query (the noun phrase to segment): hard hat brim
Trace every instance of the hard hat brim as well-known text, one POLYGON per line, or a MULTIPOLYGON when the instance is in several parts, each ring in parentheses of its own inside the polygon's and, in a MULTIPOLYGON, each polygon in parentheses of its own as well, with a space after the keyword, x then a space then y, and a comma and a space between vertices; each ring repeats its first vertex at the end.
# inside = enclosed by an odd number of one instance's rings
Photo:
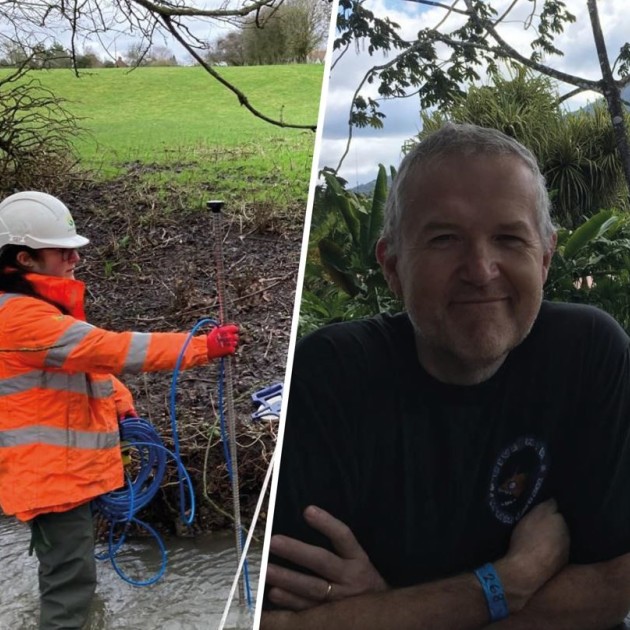
POLYGON ((23 244, 34 249, 57 248, 64 248, 73 249, 83 247, 89 243, 89 239, 79 235, 57 239, 37 239, 27 235, 21 244, 23 244))

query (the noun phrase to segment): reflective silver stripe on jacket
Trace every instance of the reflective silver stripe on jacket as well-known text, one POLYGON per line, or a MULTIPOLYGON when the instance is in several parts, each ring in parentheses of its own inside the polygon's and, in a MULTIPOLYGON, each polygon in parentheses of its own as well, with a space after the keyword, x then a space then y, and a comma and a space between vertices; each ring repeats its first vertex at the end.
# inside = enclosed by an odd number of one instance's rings
POLYGON ((151 333, 132 333, 132 337, 127 356, 123 365, 122 371, 126 372, 135 373, 141 372, 145 362, 151 337, 151 333))
POLYGON ((7 293, 0 295, 0 307, 4 305, 8 300, 18 297, 24 297, 24 296, 20 294, 10 293, 7 293))
POLYGON ((47 354, 44 363, 45 367, 62 367, 68 356, 85 337, 90 332, 94 329, 94 326, 85 322, 77 321, 68 328, 55 343, 51 349, 47 354))
POLYGON ((28 391, 35 388, 58 391, 68 391, 85 395, 95 399, 104 399, 114 395, 114 389, 111 379, 95 381, 86 378, 85 374, 81 373, 72 374, 47 372, 40 370, 34 370, 22 374, 0 380, 0 396, 16 394, 28 391))
POLYGON ((107 449, 116 447, 119 443, 119 432, 89 432, 55 428, 39 425, 17 429, 0 431, 0 447, 13 447, 38 443, 47 445, 83 449, 107 449))

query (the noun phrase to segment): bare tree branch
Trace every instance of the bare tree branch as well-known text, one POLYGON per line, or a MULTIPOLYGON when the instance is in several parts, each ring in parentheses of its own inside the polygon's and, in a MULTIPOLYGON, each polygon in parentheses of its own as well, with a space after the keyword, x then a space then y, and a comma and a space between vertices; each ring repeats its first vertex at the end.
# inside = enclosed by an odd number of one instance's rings
POLYGON ((252 106, 249 101, 246 95, 223 77, 200 56, 194 48, 190 47, 174 26, 170 16, 163 14, 162 19, 166 27, 182 46, 184 46, 189 53, 209 74, 236 95, 240 104, 250 111, 255 116, 267 122, 276 126, 287 128, 308 129, 312 131, 316 131, 316 125, 308 125, 292 124, 270 118, 252 106))
POLYGON ((273 7, 281 4, 284 0, 256 0, 250 4, 245 5, 239 9, 203 9, 196 7, 188 7, 181 5, 176 5, 169 2, 163 2, 155 3, 148 0, 131 0, 132 2, 145 8, 153 14, 162 17, 185 17, 185 16, 217 18, 234 17, 238 17, 242 18, 259 11, 264 7, 273 7))
POLYGON ((454 5, 457 4, 459 0, 455 0, 453 5, 448 5, 430 0, 407 0, 409 1, 433 7, 442 8, 450 12, 452 12, 468 16, 468 11, 454 8, 454 5))
MULTIPOLYGON (((531 69, 562 82, 579 87, 586 90, 601 91, 601 82, 586 79, 560 71, 526 57, 517 50, 508 44, 498 33, 494 25, 485 20, 481 20, 472 7, 472 0, 464 0, 474 21, 482 28, 487 31, 492 38, 497 42, 498 47, 489 47, 478 45, 474 47, 514 60, 531 69)), ((445 41, 447 43, 467 46, 469 44, 465 42, 456 42, 448 38, 445 39, 440 36, 441 41, 445 41)))
POLYGON ((0 20, 14 26, 16 34, 16 41, 20 41, 26 50, 36 44, 41 45, 41 36, 51 38, 58 32, 60 22, 66 24, 70 35, 70 48, 69 53, 75 73, 79 73, 78 63, 80 40, 97 39, 114 61, 120 56, 115 52, 111 55, 111 48, 120 36, 136 35, 141 41, 134 43, 134 65, 140 65, 153 48, 157 37, 172 35, 192 58, 201 65, 208 74, 236 95, 240 104, 261 120, 280 127, 315 130, 316 124, 298 124, 275 119, 264 114, 250 103, 246 94, 219 74, 203 56, 203 52, 208 51, 208 42, 194 32, 190 21, 195 18, 207 22, 215 21, 242 26, 246 17, 262 26, 275 18, 275 13, 286 0, 237 0, 231 4, 226 1, 220 7, 210 8, 199 6, 188 0, 113 0, 106 4, 98 0, 1 0, 0 5, 0 20), (38 42, 26 40, 35 40, 30 35, 40 32, 38 42))
MULTIPOLYGON (((518 2, 520 0, 513 0, 512 2, 500 17, 499 16, 495 22, 495 26, 500 23, 504 21, 509 14, 513 9, 518 2)), ((535 9, 535 2, 532 10, 532 14, 530 16, 530 21, 532 16, 535 9)))

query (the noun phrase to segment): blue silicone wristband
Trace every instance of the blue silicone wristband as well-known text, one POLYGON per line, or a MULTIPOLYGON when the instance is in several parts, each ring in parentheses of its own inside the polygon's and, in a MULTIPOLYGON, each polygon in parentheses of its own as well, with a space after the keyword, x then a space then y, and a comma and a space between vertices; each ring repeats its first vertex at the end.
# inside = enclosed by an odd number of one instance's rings
POLYGON ((509 616, 509 611, 502 584, 498 575, 492 564, 488 563, 473 571, 481 585, 485 596, 489 612, 491 622, 499 621, 509 616))

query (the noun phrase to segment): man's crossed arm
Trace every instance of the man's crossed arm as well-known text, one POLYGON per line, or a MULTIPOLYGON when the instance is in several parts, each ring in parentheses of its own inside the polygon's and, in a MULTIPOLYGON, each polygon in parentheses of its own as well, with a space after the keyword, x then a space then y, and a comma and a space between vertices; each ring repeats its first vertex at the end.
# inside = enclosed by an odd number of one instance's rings
MULTIPOLYGON (((481 630, 489 625, 488 609, 480 584, 472 573, 410 587, 390 589, 376 570, 348 527, 324 511, 311 506, 304 513, 307 523, 331 539, 335 553, 283 536, 273 536, 271 552, 311 571, 316 575, 307 575, 272 564, 268 566, 266 581, 269 599, 285 610, 263 613, 261 630, 301 629, 386 630, 390 628, 422 630, 481 630)), ((494 563, 504 588, 511 617, 491 625, 492 630, 594 629, 604 630, 621 622, 630 606, 630 554, 607 562, 589 565, 567 565, 569 538, 567 527, 554 502, 548 501, 536 507, 520 521, 513 532, 507 554, 494 563)))

